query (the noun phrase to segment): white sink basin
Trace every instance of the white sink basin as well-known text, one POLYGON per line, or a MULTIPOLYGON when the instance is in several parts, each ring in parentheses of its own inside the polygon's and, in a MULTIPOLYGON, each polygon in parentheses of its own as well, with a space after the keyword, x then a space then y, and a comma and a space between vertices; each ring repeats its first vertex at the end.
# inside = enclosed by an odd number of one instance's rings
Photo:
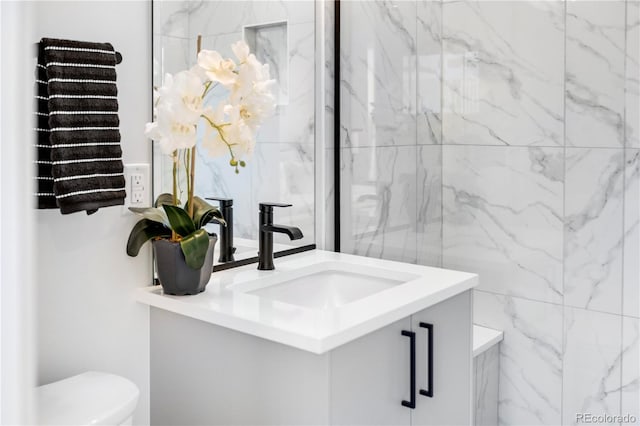
POLYGON ((254 295, 263 298, 314 309, 334 309, 418 278, 418 275, 397 272, 380 268, 363 267, 359 265, 334 262, 324 262, 303 269, 285 272, 263 279, 232 287, 233 291, 254 295))

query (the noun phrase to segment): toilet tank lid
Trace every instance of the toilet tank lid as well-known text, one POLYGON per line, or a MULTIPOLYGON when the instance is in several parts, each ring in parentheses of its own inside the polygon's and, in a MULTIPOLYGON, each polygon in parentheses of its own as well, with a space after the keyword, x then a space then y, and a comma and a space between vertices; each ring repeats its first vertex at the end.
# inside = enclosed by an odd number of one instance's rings
POLYGON ((60 381, 37 387, 38 425, 110 425, 119 424, 130 416, 136 407, 139 395, 139 391, 135 384, 125 378, 111 374, 91 371, 83 373, 60 381))

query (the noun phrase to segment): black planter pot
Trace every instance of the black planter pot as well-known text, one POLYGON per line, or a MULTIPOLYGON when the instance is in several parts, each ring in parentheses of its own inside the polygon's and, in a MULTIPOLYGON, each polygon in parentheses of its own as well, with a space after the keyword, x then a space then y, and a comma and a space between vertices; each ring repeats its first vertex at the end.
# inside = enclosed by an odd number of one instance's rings
POLYGON ((192 269, 187 265, 179 243, 160 239, 152 242, 155 255, 158 277, 165 293, 175 295, 193 295, 202 292, 210 279, 213 270, 214 248, 218 237, 214 234, 210 234, 209 239, 209 245, 204 264, 199 270, 192 269))

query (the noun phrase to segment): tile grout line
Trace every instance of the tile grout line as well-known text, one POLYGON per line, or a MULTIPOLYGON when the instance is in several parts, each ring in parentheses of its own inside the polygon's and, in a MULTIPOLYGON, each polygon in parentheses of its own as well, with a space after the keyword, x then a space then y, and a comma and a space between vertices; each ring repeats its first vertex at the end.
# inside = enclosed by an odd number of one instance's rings
POLYGON ((567 122, 566 118, 567 100, 567 35, 568 31, 567 22, 567 1, 563 1, 564 27, 564 50, 563 89, 563 201, 562 242, 562 313, 561 317, 562 325, 561 379, 560 408, 560 423, 564 422, 565 378, 565 370, 566 332, 566 327, 565 284, 566 250, 566 212, 567 158, 567 122))
POLYGON ((556 307, 582 311, 596 314, 627 318, 633 320, 640 320, 640 317, 636 317, 628 315, 622 315, 618 313, 614 313, 605 311, 589 309, 582 307, 569 305, 565 305, 561 303, 557 303, 543 300, 534 299, 517 295, 511 294, 502 293, 495 291, 490 290, 482 289, 475 287, 474 290, 480 292, 493 295, 518 299, 529 302, 535 303, 539 303, 556 307))
MULTIPOLYGON (((554 149, 562 149, 566 147, 563 145, 520 145, 474 144, 443 143, 423 144, 401 144, 379 145, 367 145, 353 146, 354 149, 367 148, 403 147, 412 147, 416 145, 420 147, 437 146, 464 147, 477 147, 496 148, 531 149, 535 148, 554 149)), ((626 150, 636 150, 639 148, 630 147, 608 146, 570 146, 569 148, 597 150, 609 150, 613 149, 626 150)), ((287 142, 280 142, 274 141, 272 142, 264 141, 260 144, 277 144, 290 145, 299 144, 295 141, 287 142)), ((345 147, 340 148, 345 150, 345 147)), ((307 143, 303 143, 304 146, 307 143)))
POLYGON ((439 266, 444 268, 444 226, 445 222, 444 213, 444 9, 445 5, 443 1, 440 0, 440 26, 439 30, 440 60, 440 129, 440 191, 440 247, 439 266))
MULTIPOLYGON (((419 254, 419 240, 418 235, 422 232, 426 232, 426 225, 420 221, 419 212, 420 214, 419 197, 419 185, 420 181, 419 176, 419 169, 422 165, 418 157, 422 155, 422 148, 418 149, 418 145, 419 95, 418 63, 419 59, 418 51, 419 39, 419 25, 417 1, 415 1, 415 35, 414 39, 415 77, 415 90, 414 135, 416 143, 415 168, 415 173, 414 177, 415 181, 415 213, 416 231, 414 236, 415 238, 415 264, 421 264, 421 260, 419 254)), ((424 197, 424 190, 422 190, 422 198, 424 197)))
MULTIPOLYGON (((628 30, 627 26, 628 22, 628 0, 625 1, 623 29, 624 27, 624 42, 623 73, 624 77, 623 82, 623 137, 622 164, 622 221, 621 228, 622 234, 621 245, 622 243, 621 252, 622 257, 621 264, 621 282, 620 313, 624 314, 625 264, 625 244, 627 236, 625 232, 626 216, 626 191, 627 151, 623 148, 627 148, 627 110, 626 106, 627 84, 627 44, 628 30)), ((622 415, 623 378, 624 366, 623 358, 624 344, 624 318, 621 314, 620 323, 620 347, 619 351, 620 355, 619 396, 619 414, 622 415)))

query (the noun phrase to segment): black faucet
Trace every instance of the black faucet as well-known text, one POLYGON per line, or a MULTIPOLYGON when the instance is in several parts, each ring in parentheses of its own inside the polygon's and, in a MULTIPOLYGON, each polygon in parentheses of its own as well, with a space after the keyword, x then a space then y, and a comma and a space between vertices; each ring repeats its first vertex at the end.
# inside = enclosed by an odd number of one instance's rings
POLYGON ((290 240, 297 240, 303 238, 302 231, 296 227, 277 225, 273 225, 273 207, 291 207, 291 204, 273 203, 259 203, 259 235, 258 270, 271 270, 275 269, 273 262, 273 233, 283 233, 289 236, 290 240))
POLYGON ((220 210, 227 226, 220 224, 220 251, 219 262, 227 262, 234 261, 235 248, 233 246, 233 200, 228 198, 208 197, 205 199, 218 201, 220 206, 220 210))

